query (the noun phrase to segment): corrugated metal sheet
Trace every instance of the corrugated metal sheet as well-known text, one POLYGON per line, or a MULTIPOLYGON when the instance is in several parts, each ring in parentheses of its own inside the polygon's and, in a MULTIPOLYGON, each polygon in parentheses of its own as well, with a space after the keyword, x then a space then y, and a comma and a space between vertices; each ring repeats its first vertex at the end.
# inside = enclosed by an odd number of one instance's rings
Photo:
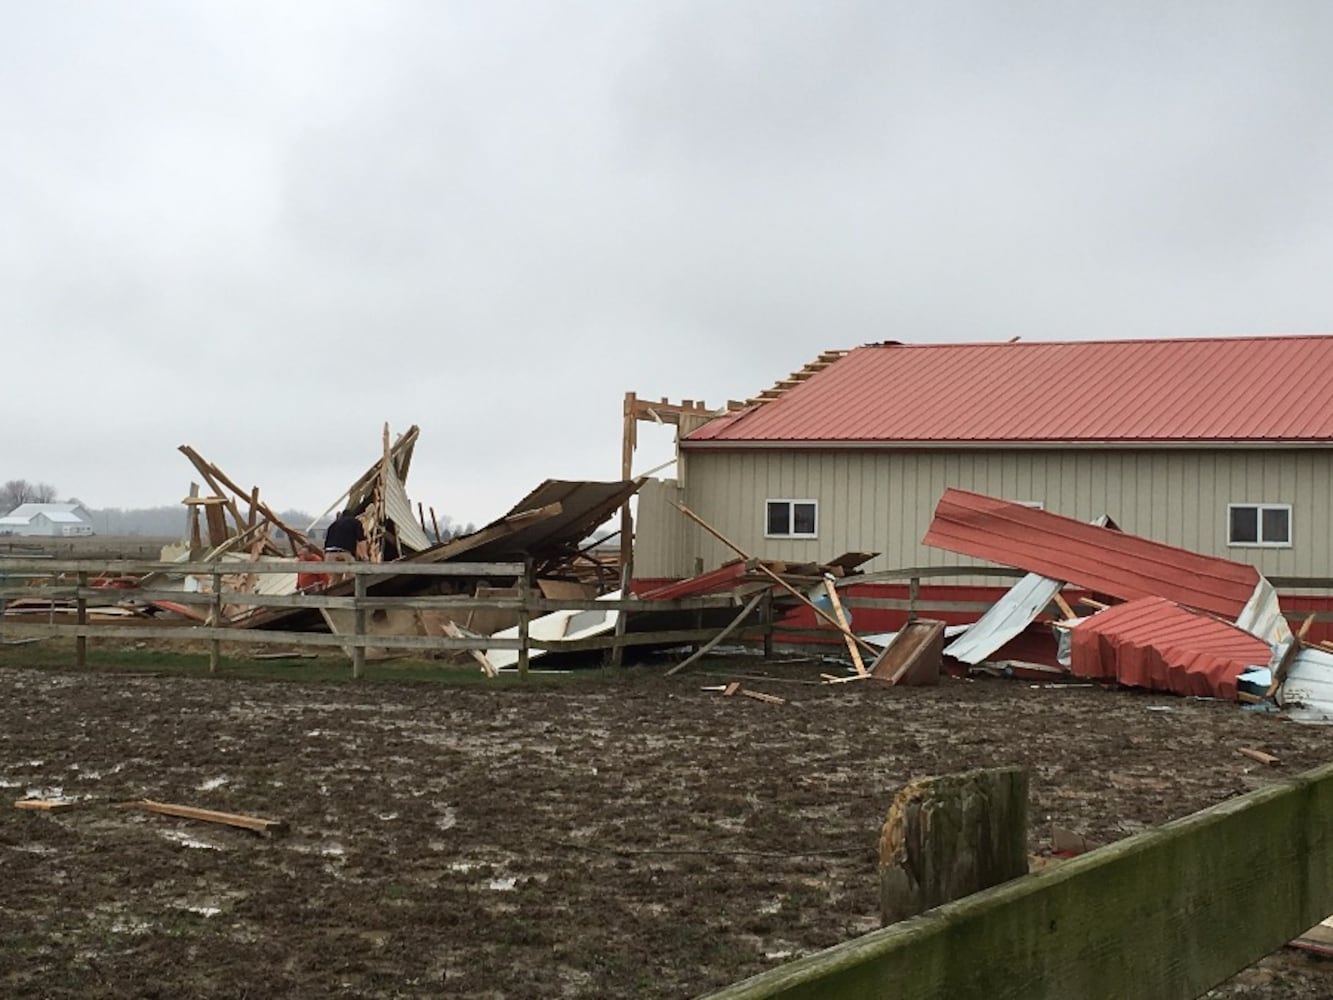
POLYGON ((1146 597, 1111 607, 1081 622, 1072 631, 1071 670, 1075 676, 1100 680, 1113 680, 1124 685, 1180 694, 1235 699, 1237 676, 1249 667, 1269 663, 1270 651, 1268 644, 1230 624, 1186 609, 1160 597, 1146 597))
MULTIPOLYGON (((1279 702, 1294 721, 1310 723, 1333 724, 1333 654, 1315 647, 1307 647, 1300 650, 1289 665, 1287 675, 1279 694, 1279 702)), ((1279 652, 1274 657, 1274 663, 1281 657, 1279 652)))
POLYGON ((567 557, 577 551, 578 545, 611 516, 636 492, 643 480, 611 481, 574 481, 546 480, 520 501, 504 516, 471 534, 451 539, 413 557, 417 560, 435 562, 465 557, 470 561, 500 561, 530 557, 537 561, 567 557), (507 520, 557 503, 561 505, 559 513, 524 524, 508 525, 507 520))
POLYGON ((922 544, 1018 568, 1127 600, 1155 595, 1235 620, 1246 606, 1261 578, 1255 567, 1203 555, 1059 515, 953 488, 944 491, 922 544))
POLYGON ((711 422, 687 438, 684 447, 765 442, 861 443, 1211 442, 1333 442, 1333 397, 1325 374, 1333 368, 1333 335, 1198 339, 907 345, 872 345, 858 348, 773 401, 711 422))

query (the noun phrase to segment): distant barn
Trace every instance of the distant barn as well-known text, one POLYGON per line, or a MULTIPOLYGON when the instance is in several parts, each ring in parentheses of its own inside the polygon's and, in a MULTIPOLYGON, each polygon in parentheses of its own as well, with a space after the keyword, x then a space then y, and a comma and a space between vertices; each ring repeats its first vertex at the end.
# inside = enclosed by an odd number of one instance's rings
POLYGON ((69 537, 93 535, 94 531, 89 513, 82 505, 75 503, 24 503, 0 519, 0 534, 23 536, 69 537))

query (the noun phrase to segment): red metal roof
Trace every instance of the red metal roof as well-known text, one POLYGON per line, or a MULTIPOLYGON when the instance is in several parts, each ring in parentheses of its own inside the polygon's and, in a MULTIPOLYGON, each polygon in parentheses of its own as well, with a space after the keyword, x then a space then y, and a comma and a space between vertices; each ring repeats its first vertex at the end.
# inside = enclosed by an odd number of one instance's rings
POLYGON ((1120 443, 1210 442, 1333 442, 1333 335, 1167 340, 1032 342, 915 345, 881 344, 857 348, 772 401, 712 421, 686 438, 686 448, 784 442, 794 445, 963 443, 976 445, 1095 442, 1120 443))
POLYGON ((1267 643, 1225 622, 1190 611, 1162 598, 1148 597, 1117 605, 1088 618, 1071 631, 1071 668, 1074 675, 1160 691, 1234 699, 1237 691, 1236 679, 1248 666, 1267 665, 1271 654, 1267 643))
POLYGON ((1234 620, 1249 600, 1261 576, 1254 567, 1193 552, 1063 516, 951 487, 941 497, 923 544, 1022 569, 1127 600, 1157 595, 1234 620))

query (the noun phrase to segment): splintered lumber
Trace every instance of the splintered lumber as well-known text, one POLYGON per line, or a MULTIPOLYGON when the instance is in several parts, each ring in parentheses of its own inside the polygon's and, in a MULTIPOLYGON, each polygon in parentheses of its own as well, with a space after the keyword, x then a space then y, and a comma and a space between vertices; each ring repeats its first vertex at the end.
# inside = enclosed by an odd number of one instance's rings
MULTIPOLYGON (((816 605, 806 596, 769 568, 761 561, 756 561, 755 565, 757 569, 774 583, 785 590, 827 623, 832 625, 869 653, 879 652, 872 644, 851 632, 839 624, 835 618, 816 605)), ((753 558, 684 505, 673 502, 672 505, 744 560, 749 560, 753 558)))
POLYGON ((1065 620, 1073 619, 1077 616, 1071 607, 1059 592, 1054 595, 1053 600, 1059 608, 1065 620))
POLYGON ((943 904, 1028 873, 1027 838, 1028 774, 1024 768, 1008 767, 919 779, 900 789, 891 805, 881 833, 879 862, 881 917, 886 926, 943 904))
POLYGON ((71 808, 75 805, 74 801, 61 799, 44 799, 31 798, 15 800, 14 807, 21 810, 48 812, 64 811, 71 808))
POLYGON ((853 640, 853 636, 835 586, 834 579, 831 574, 825 577, 824 585, 838 624, 843 633, 844 640, 857 673, 864 676, 867 672, 859 649, 853 640))
MULTIPOLYGON (((467 651, 480 665, 484 674, 489 677, 498 677, 498 671, 481 648, 472 648, 467 651)), ((474 633, 467 632, 451 621, 444 621, 442 627, 447 636, 454 638, 476 637, 474 633)))
POLYGON ((1280 762, 1280 758, 1276 756, 1254 748, 1245 747, 1237 748, 1238 753, 1262 764, 1270 766, 1276 765, 1280 762))
POLYGON ((1078 603, 1087 605, 1098 610, 1106 610, 1111 605, 1085 596, 1078 598, 1078 603))
POLYGON ((765 703, 781 705, 786 704, 787 700, 778 696, 773 695, 762 692, 742 688, 737 693, 742 695, 765 703))
POLYGON ((287 826, 285 822, 246 815, 223 812, 175 804, 159 802, 145 799, 117 804, 123 808, 136 808, 159 814, 246 829, 263 834, 280 835, 286 832, 287 826))
POLYGON ((730 697, 734 695, 741 690, 741 682, 737 681, 732 681, 725 686, 722 691, 723 696, 730 697))

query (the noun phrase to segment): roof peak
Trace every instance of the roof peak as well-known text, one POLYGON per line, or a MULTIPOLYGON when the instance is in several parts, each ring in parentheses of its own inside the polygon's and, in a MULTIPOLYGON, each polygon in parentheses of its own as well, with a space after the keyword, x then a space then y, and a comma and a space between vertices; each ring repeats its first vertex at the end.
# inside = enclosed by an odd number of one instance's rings
POLYGON ((983 341, 933 341, 916 343, 889 340, 864 344, 859 349, 955 349, 975 347, 1031 347, 1148 344, 1263 342, 1270 341, 1287 342, 1305 340, 1333 340, 1333 333, 1248 334, 1184 337, 1152 337, 1032 340, 1015 337, 1005 340, 983 341))

